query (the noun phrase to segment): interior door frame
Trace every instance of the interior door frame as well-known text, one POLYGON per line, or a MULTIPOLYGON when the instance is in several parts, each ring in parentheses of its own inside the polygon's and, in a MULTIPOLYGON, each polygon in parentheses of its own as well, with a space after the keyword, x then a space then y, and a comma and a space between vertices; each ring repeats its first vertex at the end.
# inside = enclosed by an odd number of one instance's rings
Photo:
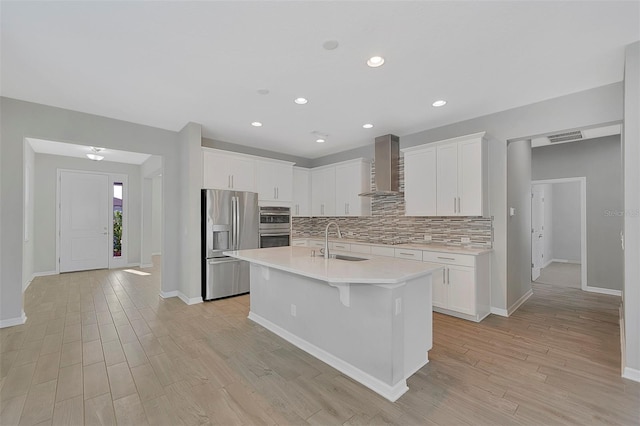
POLYGON ((108 179, 110 199, 111 201, 108 205, 110 210, 108 216, 110 218, 108 230, 109 234, 107 239, 110 243, 108 263, 110 269, 124 267, 128 266, 128 231, 129 227, 128 220, 128 208, 123 208, 123 227, 122 254, 121 259, 115 259, 112 254, 113 250, 112 241, 113 243, 113 206, 112 202, 113 196, 113 186, 114 182, 122 182, 123 186, 123 206, 129 206, 128 193, 128 175, 124 174, 113 173, 85 170, 68 169, 58 168, 56 179, 56 230, 55 234, 56 244, 56 274, 60 274, 60 258, 61 252, 60 245, 61 229, 60 225, 61 195, 61 172, 68 172, 80 174, 106 175, 108 179))
POLYGON ((586 210, 586 177, 571 177, 569 178, 561 178, 538 180, 534 180, 531 182, 531 186, 542 184, 552 184, 576 182, 580 183, 580 211, 581 221, 581 289, 584 291, 589 291, 587 279, 587 235, 586 228, 587 230, 586 221, 587 217, 586 210))
POLYGON ((532 184, 531 187, 531 241, 531 253, 532 257, 531 278, 533 282, 540 277, 540 271, 544 266, 544 244, 540 248, 540 238, 535 236, 539 234, 534 227, 534 211, 535 211, 542 207, 542 217, 540 218, 542 235, 546 239, 545 218, 545 193, 544 188, 537 188, 539 193, 540 191, 542 196, 540 201, 541 205, 534 203, 536 191, 533 189, 537 186, 542 186, 532 184), (534 278, 535 274, 534 273, 535 265, 537 260, 534 256, 534 252, 540 254, 540 250, 543 262, 539 267, 537 277, 534 278), (534 246, 538 247, 534 251, 534 246))

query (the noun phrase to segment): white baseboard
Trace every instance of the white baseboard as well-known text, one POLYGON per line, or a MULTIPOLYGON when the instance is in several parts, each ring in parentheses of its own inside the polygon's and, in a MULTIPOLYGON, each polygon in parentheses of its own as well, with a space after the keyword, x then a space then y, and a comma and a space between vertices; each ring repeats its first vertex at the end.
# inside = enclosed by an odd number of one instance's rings
POLYGON ((153 263, 149 263, 147 264, 140 264, 139 268, 140 267, 142 269, 148 268, 152 268, 154 266, 153 263))
POLYGON ((0 328, 4 328, 23 324, 27 321, 27 317, 23 310, 22 313, 20 317, 13 318, 2 320, 0 320, 0 328))
POLYGON ((33 273, 29 280, 24 284, 23 285, 23 292, 26 291, 29 286, 36 277, 40 277, 47 276, 56 275, 60 274, 57 271, 53 270, 54 271, 37 272, 33 273))
POLYGON ((508 317, 509 315, 507 310, 505 309, 493 307, 491 307, 490 312, 491 314, 500 315, 498 316, 508 317))
POLYGON ((198 304, 199 303, 203 303, 203 300, 201 296, 200 297, 190 298, 185 295, 181 292, 178 291, 178 295, 177 295, 182 301, 188 305, 198 304))
POLYGON ((622 296, 622 292, 621 290, 617 290, 605 288, 589 286, 587 285, 583 290, 585 291, 603 294, 610 295, 618 296, 622 296))
POLYGON ((511 316, 517 309, 531 297, 533 293, 532 289, 528 289, 530 290, 524 294, 524 295, 508 308, 507 312, 507 316, 511 316))
POLYGON ((170 291, 168 292, 160 291, 160 297, 164 298, 165 299, 174 297, 178 297, 179 292, 177 290, 175 291, 170 291))
POLYGON ((638 382, 640 382, 640 370, 631 368, 629 367, 625 367, 623 371, 622 377, 631 380, 638 382))
POLYGON ((333 367, 339 371, 384 397, 390 401, 394 402, 408 390, 405 380, 401 380, 395 385, 390 385, 374 377, 352 365, 299 337, 294 335, 286 330, 275 324, 250 311, 248 318, 320 360, 333 367))
POLYGON ((155 252, 151 254, 153 255, 151 256, 159 256, 163 254, 160 252, 155 252))
MULTIPOLYGON (((135 262, 133 263, 128 263, 121 267, 131 268, 140 267, 140 263, 135 263, 135 262)), ((122 268, 120 267, 116 267, 116 269, 118 268, 122 268)))
POLYGON ((541 266, 541 269, 548 267, 550 264, 554 262, 554 260, 552 259, 550 260, 549 260, 541 266))

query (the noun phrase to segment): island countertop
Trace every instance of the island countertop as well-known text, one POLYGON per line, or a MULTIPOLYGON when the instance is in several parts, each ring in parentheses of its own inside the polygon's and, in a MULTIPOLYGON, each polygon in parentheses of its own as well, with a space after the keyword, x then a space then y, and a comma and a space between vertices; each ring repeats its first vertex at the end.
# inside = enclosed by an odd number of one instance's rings
MULTIPOLYGON (((326 259, 319 253, 313 258, 312 249, 305 247, 287 247, 278 247, 224 252, 226 255, 260 265, 273 268, 330 283, 396 284, 432 273, 442 268, 442 266, 426 262, 420 262, 367 254, 363 255, 358 253, 356 257, 367 258, 362 261, 348 261, 336 259, 326 259)), ((355 253, 345 253, 352 256, 355 253)))

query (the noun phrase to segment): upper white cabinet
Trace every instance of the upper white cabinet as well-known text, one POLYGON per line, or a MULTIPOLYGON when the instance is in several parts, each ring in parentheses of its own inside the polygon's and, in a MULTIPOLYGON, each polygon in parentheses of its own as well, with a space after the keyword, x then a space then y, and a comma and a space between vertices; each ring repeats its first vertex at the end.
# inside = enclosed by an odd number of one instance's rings
POLYGON ((293 167, 293 183, 292 206, 292 210, 291 212, 293 216, 311 216, 311 172, 309 169, 298 167, 293 167))
POLYGON ((359 216, 370 215, 371 211, 371 199, 367 197, 362 197, 357 194, 370 191, 370 164, 361 159, 356 161, 346 162, 335 166, 335 179, 336 183, 335 192, 335 214, 338 216, 359 216))
POLYGON ((224 189, 242 191, 255 191, 255 160, 249 156, 238 155, 224 151, 214 150, 203 148, 203 188, 212 189, 224 189))
POLYGON ((316 168, 311 170, 311 207, 313 216, 331 216, 335 215, 335 196, 336 182, 335 167, 331 166, 316 168))
POLYGON ((292 201, 293 189, 293 163, 275 160, 255 160, 256 166, 256 183, 259 200, 266 201, 286 202, 288 203, 292 201))
POLYGON ((483 132, 466 136, 403 150, 405 157, 405 191, 406 215, 415 216, 486 216, 488 212, 487 165, 487 150, 483 132))
POLYGON ((371 199, 357 195, 370 190, 370 164, 362 159, 358 159, 311 169, 311 180, 312 194, 311 203, 313 216, 359 216, 370 215, 371 209, 371 199))
POLYGON ((410 216, 434 216, 437 214, 436 201, 436 147, 421 148, 419 149, 408 149, 404 151, 405 191, 405 215, 410 216))

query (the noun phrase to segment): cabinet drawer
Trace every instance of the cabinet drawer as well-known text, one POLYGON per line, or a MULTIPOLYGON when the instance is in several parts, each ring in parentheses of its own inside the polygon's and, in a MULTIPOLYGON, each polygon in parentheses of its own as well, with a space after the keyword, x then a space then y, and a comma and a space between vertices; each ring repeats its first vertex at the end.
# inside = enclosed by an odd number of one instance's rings
POLYGON ((438 252, 424 251, 422 260, 427 262, 431 262, 464 266, 475 266, 475 257, 471 255, 465 255, 450 253, 442 252, 438 252))
POLYGON ((309 247, 324 248, 324 241, 315 240, 311 240, 307 243, 309 247))
POLYGON ((307 240, 292 240, 291 242, 291 246, 302 247, 307 247, 308 245, 308 244, 307 240))
POLYGON ((372 253, 371 252, 371 246, 367 245, 359 244, 351 244, 351 251, 354 252, 368 254, 372 253))
POLYGON ((405 249, 399 248, 395 248, 394 254, 396 258, 400 258, 412 260, 416 260, 421 261, 423 257, 422 252, 421 250, 405 249))
POLYGON ((329 246, 331 250, 336 250, 349 251, 352 249, 351 248, 350 244, 347 243, 331 242, 330 241, 329 246))
POLYGON ((371 246, 371 254, 385 256, 394 257, 394 248, 390 247, 371 246))

